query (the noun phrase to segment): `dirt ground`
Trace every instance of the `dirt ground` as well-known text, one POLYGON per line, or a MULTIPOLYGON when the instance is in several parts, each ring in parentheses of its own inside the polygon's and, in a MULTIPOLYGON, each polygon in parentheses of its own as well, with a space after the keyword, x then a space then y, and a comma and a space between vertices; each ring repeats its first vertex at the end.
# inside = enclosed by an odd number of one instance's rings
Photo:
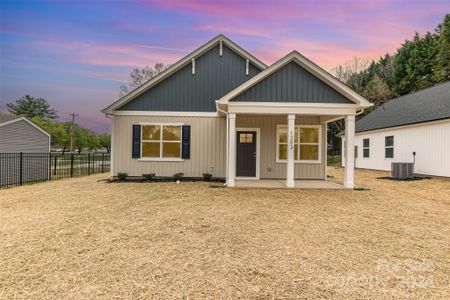
MULTIPOLYGON (((356 170, 357 185, 370 189, 364 191, 342 190, 282 190, 212 189, 205 183, 110 183, 99 181, 106 176, 101 175, 43 183, 0 191, 0 299, 88 299, 96 298, 171 299, 289 299, 344 298, 373 299, 406 298, 450 299, 450 179, 438 179, 404 182, 376 179, 386 173, 364 170, 356 170)), ((329 168, 332 181, 342 178, 342 169, 329 168)))

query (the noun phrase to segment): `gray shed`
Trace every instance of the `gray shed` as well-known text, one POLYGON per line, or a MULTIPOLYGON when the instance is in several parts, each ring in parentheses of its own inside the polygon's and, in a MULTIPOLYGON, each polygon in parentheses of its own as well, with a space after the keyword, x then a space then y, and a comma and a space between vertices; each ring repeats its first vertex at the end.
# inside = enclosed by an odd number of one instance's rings
POLYGON ((50 134, 26 118, 18 116, 0 116, 0 187, 5 186, 11 186, 24 183, 46 180, 49 178, 50 140, 50 134))
POLYGON ((16 153, 20 152, 27 153, 48 153, 50 150, 50 134, 26 118, 18 116, 0 116, 0 153, 16 153))

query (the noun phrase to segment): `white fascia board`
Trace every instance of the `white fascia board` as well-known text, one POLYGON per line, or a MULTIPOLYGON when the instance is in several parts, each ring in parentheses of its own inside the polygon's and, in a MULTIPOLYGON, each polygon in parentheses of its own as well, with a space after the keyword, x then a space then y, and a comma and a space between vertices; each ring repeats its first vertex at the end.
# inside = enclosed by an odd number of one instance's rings
POLYGON ((187 117, 219 117, 219 114, 216 112, 192 112, 170 111, 115 111, 111 115, 118 116, 164 116, 187 117))
POLYGON ((51 136, 49 133, 34 123, 25 117, 20 117, 6 122, 0 123, 0 127, 5 126, 10 124, 15 123, 19 121, 24 121, 26 122, 38 130, 46 135, 50 138, 51 136))
POLYGON ((223 35, 221 34, 211 40, 199 48, 195 50, 168 68, 139 87, 133 90, 121 98, 102 110, 102 112, 110 116, 114 110, 130 101, 141 94, 165 79, 179 70, 188 64, 192 62, 192 60, 200 56, 212 48, 221 41, 223 43, 242 56, 248 59, 257 66, 262 69, 266 69, 268 67, 255 57, 233 42, 223 35))
POLYGON ((220 104, 228 104, 230 100, 237 96, 258 83, 272 74, 293 60, 303 68, 320 79, 325 83, 351 100, 361 108, 369 107, 373 105, 368 101, 327 72, 311 61, 296 51, 293 51, 273 64, 269 67, 227 94, 218 100, 220 104))
POLYGON ((417 127, 426 126, 438 125, 439 124, 446 123, 450 122, 450 119, 442 119, 440 120, 436 120, 417 123, 411 124, 400 125, 389 127, 370 130, 365 131, 355 132, 355 135, 360 135, 376 133, 386 131, 399 130, 417 127))
POLYGON ((231 104, 228 105, 228 113, 247 114, 286 114, 309 115, 333 116, 348 115, 355 115, 358 108, 359 107, 355 105, 335 104, 337 105, 325 104, 308 105, 304 103, 280 103, 256 102, 249 105, 244 105, 240 103, 239 105, 231 104))

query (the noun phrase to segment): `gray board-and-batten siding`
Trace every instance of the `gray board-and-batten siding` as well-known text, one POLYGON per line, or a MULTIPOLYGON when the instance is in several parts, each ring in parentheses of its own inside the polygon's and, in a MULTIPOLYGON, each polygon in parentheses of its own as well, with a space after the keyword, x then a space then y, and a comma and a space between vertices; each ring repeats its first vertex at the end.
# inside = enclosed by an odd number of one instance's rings
POLYGON ((219 47, 218 45, 195 59, 195 74, 192 74, 192 64, 190 63, 136 98, 120 107, 118 110, 132 111, 174 111, 197 112, 216 112, 216 106, 215 101, 219 98, 243 83, 261 71, 258 67, 249 62, 249 74, 246 76, 246 59, 241 56, 225 45, 223 45, 223 51, 222 56, 219 56, 219 47))

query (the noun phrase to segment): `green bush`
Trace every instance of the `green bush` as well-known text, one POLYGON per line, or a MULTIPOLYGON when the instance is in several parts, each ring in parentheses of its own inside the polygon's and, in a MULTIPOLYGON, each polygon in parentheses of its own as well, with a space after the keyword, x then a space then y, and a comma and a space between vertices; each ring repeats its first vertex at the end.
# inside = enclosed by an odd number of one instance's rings
POLYGON ((212 177, 212 174, 208 173, 204 173, 202 174, 203 176, 203 180, 208 182, 211 181, 212 177))
POLYGON ((124 172, 119 172, 117 175, 118 179, 121 180, 125 180, 128 176, 128 174, 124 172))
POLYGON ((178 173, 177 173, 173 175, 173 176, 176 181, 180 180, 181 181, 183 179, 184 173, 180 173, 182 172, 178 173))
POLYGON ((154 178, 156 174, 154 173, 149 173, 147 174, 142 174, 142 175, 146 180, 150 180, 154 179, 154 178))

